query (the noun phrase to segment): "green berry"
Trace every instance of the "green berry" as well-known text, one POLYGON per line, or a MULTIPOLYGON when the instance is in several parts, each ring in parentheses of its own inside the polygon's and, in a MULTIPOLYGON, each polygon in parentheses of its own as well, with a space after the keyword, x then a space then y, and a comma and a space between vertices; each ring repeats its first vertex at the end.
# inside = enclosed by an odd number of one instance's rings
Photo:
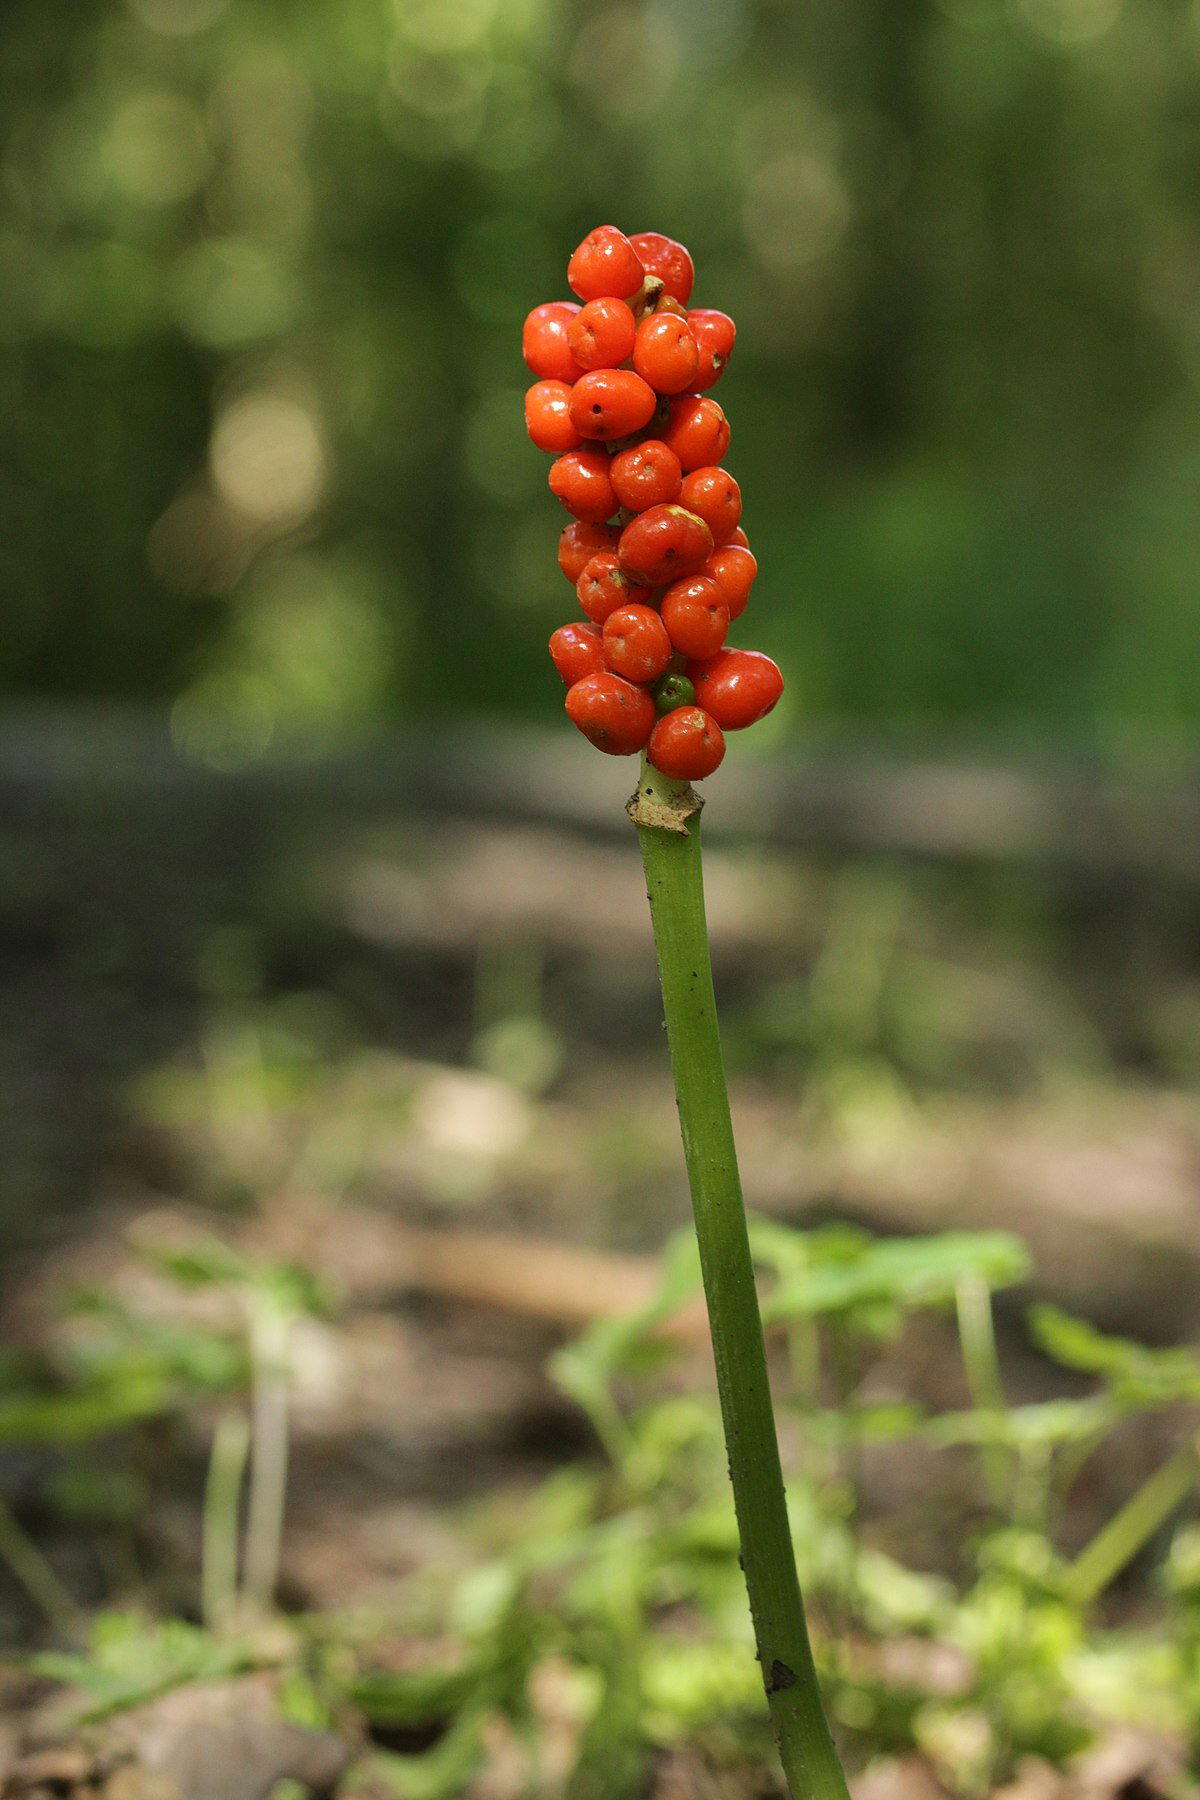
POLYGON ((658 713, 665 714, 683 706, 693 705, 695 697, 693 683, 687 676, 680 673, 667 673, 656 684, 653 691, 654 704, 658 713))

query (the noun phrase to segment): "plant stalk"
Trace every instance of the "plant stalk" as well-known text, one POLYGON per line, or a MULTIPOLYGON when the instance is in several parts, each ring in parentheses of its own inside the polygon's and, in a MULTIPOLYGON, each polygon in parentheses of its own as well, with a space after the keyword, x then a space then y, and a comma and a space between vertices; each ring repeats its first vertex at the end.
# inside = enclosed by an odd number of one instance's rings
POLYGON ((250 1447, 250 1423, 239 1413, 226 1413, 217 1420, 204 1495, 201 1583, 202 1617, 206 1629, 216 1634, 229 1630, 236 1618, 238 1594, 239 1518, 242 1486, 250 1447))
POLYGON ((1087 1545, 1067 1572, 1067 1590, 1071 1599, 1081 1606, 1091 1606, 1188 1496, 1200 1475, 1200 1443, 1192 1439, 1156 1470, 1087 1545))
POLYGON ((761 1322, 719 1037, 704 903, 698 801, 687 784, 670 780, 644 762, 641 782, 628 807, 639 834, 657 952, 668 1038, 710 1322, 717 1378, 742 1554, 759 1659, 784 1771, 793 1800, 846 1800, 847 1789, 826 1719, 817 1683, 790 1533, 761 1322))
POLYGON ((289 1454, 290 1355, 292 1320, 269 1303, 260 1305, 251 1322, 252 1400, 252 1451, 245 1540, 244 1592, 251 1609, 263 1615, 273 1607, 280 1566, 289 1454))

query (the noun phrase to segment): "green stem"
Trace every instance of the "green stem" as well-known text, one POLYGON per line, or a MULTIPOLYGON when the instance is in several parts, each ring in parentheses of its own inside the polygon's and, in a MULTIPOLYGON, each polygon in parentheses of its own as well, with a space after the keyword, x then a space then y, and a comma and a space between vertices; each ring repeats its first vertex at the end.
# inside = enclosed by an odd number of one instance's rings
POLYGON ((268 1301, 259 1305, 251 1322, 252 1393, 251 1410, 252 1455, 245 1541, 244 1593, 252 1610, 265 1614, 272 1609, 279 1575, 288 1473, 291 1318, 268 1301))
POLYGON ((250 1426, 242 1414, 228 1413, 219 1418, 215 1429, 204 1496, 201 1582, 203 1623, 210 1632, 219 1633, 229 1629, 237 1614, 239 1527, 240 1498, 250 1445, 250 1426))
POLYGON ((1196 1442, 1189 1442, 1152 1474, 1084 1549, 1067 1573, 1069 1597, 1080 1605, 1092 1604, 1184 1500, 1200 1475, 1200 1457, 1196 1442))
POLYGON ((689 786, 669 780, 645 763, 641 782, 628 810, 639 832, 657 951, 668 1037, 710 1321, 719 1394, 747 1586, 767 1697, 792 1800, 846 1800, 847 1790, 822 1706, 808 1635, 790 1534, 761 1323, 719 1038, 704 905, 698 803, 689 786))
MULTIPOLYGON (((1005 1416, 1007 1407, 995 1336, 991 1291, 986 1282, 978 1275, 968 1275, 957 1284, 955 1299, 959 1336, 967 1382, 973 1405, 981 1415, 995 1419, 1005 1416)), ((997 1509, 1003 1508, 1011 1488, 1012 1470, 1010 1454, 1001 1442, 988 1442, 982 1449, 983 1472, 990 1500, 997 1509)))
POLYGON ((62 1638, 70 1640, 78 1636, 81 1616, 71 1596, 35 1543, 22 1528, 6 1502, 0 1500, 0 1560, 43 1614, 50 1625, 62 1638))

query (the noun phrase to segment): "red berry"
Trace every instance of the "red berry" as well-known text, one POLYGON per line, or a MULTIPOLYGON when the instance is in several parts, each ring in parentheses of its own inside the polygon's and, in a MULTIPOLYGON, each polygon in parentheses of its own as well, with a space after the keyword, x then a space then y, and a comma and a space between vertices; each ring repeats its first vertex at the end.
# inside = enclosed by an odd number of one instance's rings
POLYGON ((567 272, 569 285, 585 302, 608 295, 626 299, 641 287, 645 273, 643 265, 628 238, 614 226, 606 225, 595 229, 584 238, 571 256, 567 272))
POLYGON ((572 320, 568 330, 568 343, 573 354, 584 371, 618 367, 633 355, 637 326, 633 312, 624 300, 609 295, 588 302, 572 320))
POLYGON ((649 424, 657 403, 653 389, 634 371, 608 368, 585 374, 576 382, 572 390, 570 406, 571 418, 583 437, 606 441, 631 435, 649 424))
POLYGON ((599 632, 592 625, 571 623, 559 627, 549 638, 550 655, 561 678, 569 685, 606 668, 603 641, 599 632))
POLYGON ((668 425, 659 435, 676 452, 684 472, 719 463, 728 448, 730 437, 729 427, 722 408, 713 400, 692 394, 684 394, 670 400, 668 425))
POLYGON ((773 709, 783 691, 783 675, 773 660, 760 652, 726 649, 710 660, 689 667, 688 673, 694 683, 697 702, 708 710, 723 730, 743 729, 755 723, 773 709))
POLYGON ((569 688, 565 702, 566 710, 572 721, 594 746, 608 754, 627 755, 641 750, 646 744, 656 719, 654 702, 647 691, 606 670, 586 676, 569 688))
POLYGON ((578 447, 582 440, 571 420, 569 408, 571 389, 567 383, 556 380, 542 380, 529 387, 525 397, 525 421, 528 434, 538 448, 554 454, 560 454, 578 447))
POLYGON ((722 468, 707 465, 687 473, 682 482, 681 503, 707 521, 715 543, 719 547, 729 542, 738 526, 742 506, 740 490, 736 481, 722 468))
POLYGON ((678 458, 668 446, 656 439, 647 439, 616 454, 612 459, 610 473, 613 487, 621 506, 636 514, 654 506, 669 503, 679 498, 682 476, 678 458))
POLYGON ((711 309, 702 309, 689 312, 687 317, 697 341, 699 352, 699 370, 693 386, 699 391, 711 387, 720 376, 732 353, 736 336, 736 327, 733 320, 725 313, 711 309))
POLYGON ((730 613, 722 591, 714 580, 702 573, 678 580, 668 588, 661 601, 661 619, 674 650, 692 659, 706 659, 716 655, 723 645, 730 624, 730 613))
POLYGON ((613 526, 575 521, 563 528, 559 538, 558 559, 562 572, 574 586, 590 558, 600 550, 617 547, 621 529, 613 526))
POLYGON ((757 561, 748 548, 733 541, 715 550, 705 565, 703 573, 712 578, 720 589, 728 607, 731 621, 740 617, 746 606, 751 588, 757 574, 757 561))
POLYGON ((576 450, 561 456, 550 466, 549 481, 551 490, 567 509, 578 518, 588 522, 597 523, 609 519, 618 508, 610 477, 608 456, 601 450, 576 450))
POLYGON ((682 244, 656 232, 645 232, 632 235, 630 242, 647 274, 655 275, 663 281, 665 293, 686 307, 694 281, 694 266, 690 254, 682 244))
POLYGON ((633 356, 635 369, 658 394, 678 394, 691 386, 699 365, 697 345, 686 320, 667 313, 657 313, 643 319, 637 327, 633 356))
POLYGON ((580 309, 576 302, 549 302, 534 308, 525 319, 522 336, 522 352, 526 363, 534 375, 542 379, 554 379, 572 383, 583 373, 570 349, 568 338, 568 326, 580 309))
POLYGON ((665 671, 673 653, 672 643, 662 619, 652 607, 635 602, 618 608, 609 615, 603 627, 604 652, 609 667, 627 679, 639 683, 653 682, 665 671))
POLYGON ((581 608, 596 625, 602 626, 612 612, 628 603, 632 597, 630 583, 620 571, 615 550, 605 548, 591 557, 578 578, 576 589, 581 608))
POLYGON ((725 756, 725 742, 721 729, 709 713, 697 705, 679 707, 665 714, 654 726, 647 748, 648 760, 664 774, 680 780, 699 780, 713 773, 725 756))
POLYGON ((699 570, 713 550, 711 532, 703 520, 678 505, 658 505, 635 517, 622 532, 618 552, 621 570, 632 580, 645 586, 659 587, 699 570))
POLYGON ((745 531, 740 526, 733 535, 731 543, 747 549, 750 548, 749 540, 745 531))

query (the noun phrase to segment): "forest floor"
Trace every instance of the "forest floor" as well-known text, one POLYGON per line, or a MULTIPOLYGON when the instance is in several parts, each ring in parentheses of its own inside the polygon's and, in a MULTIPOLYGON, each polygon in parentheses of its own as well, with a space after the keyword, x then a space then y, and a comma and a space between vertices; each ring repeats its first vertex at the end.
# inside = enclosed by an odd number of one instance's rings
MULTIPOLYGON (((157 870, 138 925, 136 861, 45 909, 68 864, 44 849, 6 905, 8 1098, 33 1194, 55 1129, 21 1108, 40 1071, 57 1079, 54 1207, 25 1238, 3 1301, 7 1390, 0 1398, 0 1620, 9 1650, 0 1703, 3 1800, 243 1800, 645 1795, 740 1800, 778 1793, 754 1708, 681 1687, 689 1640, 741 1658, 744 1627, 707 1588, 647 1600, 646 1682, 627 1729, 588 1752, 598 1688, 615 1711, 622 1691, 596 1642, 633 1550, 608 1563, 613 1520, 707 1518, 722 1498, 686 1460, 706 1456, 712 1376, 695 1292, 646 1325, 661 1351, 614 1374, 622 1416, 678 1431, 693 1400, 700 1420, 648 1501, 643 1465, 619 1470, 561 1355, 654 1306, 663 1244, 688 1218, 634 850, 512 823, 453 826, 426 820, 285 841, 250 880, 216 880, 191 910, 161 906, 163 891, 196 893, 188 868, 157 870), (243 1561, 221 1619, 220 1450, 245 1422, 251 1468, 286 1462, 282 1541, 269 1609, 246 1601, 247 1559, 270 1557, 269 1498, 231 1509, 243 1561), (567 1596, 522 1566, 520 1609, 487 1625, 487 1584, 553 1532, 592 1534, 567 1596), (484 1642, 533 1645, 517 1678, 491 1664, 468 1693, 466 1665, 484 1642), (286 1312, 285 1400, 273 1419, 262 1333, 286 1312), (282 1417, 286 1459, 262 1447, 282 1417), (74 1093, 84 1142, 68 1153, 74 1093)), ((1137 887, 1114 912, 1107 883, 877 856, 805 856, 719 842, 709 852, 710 901, 747 1197, 753 1213, 804 1235, 842 1221, 881 1236, 1010 1232, 1028 1248, 1028 1268, 996 1282, 995 1320, 1005 1404, 1023 1421, 1093 1396, 1098 1377, 1029 1341, 1027 1307, 1045 1301, 1151 1347, 1187 1343, 1200 1299, 1198 973, 1186 956, 1191 900, 1137 887)), ((919 1614, 938 1584, 975 1594, 987 1472, 885 1421, 885 1412, 957 1417, 973 1403, 951 1308, 903 1299, 885 1325, 864 1316, 849 1387, 837 1388, 837 1344, 824 1344, 817 1420, 862 1416, 864 1438, 833 1453, 813 1491, 837 1514, 853 1459, 853 1534, 867 1552, 931 1585, 884 1621, 848 1601, 819 1559, 844 1541, 827 1518, 812 1529, 816 1630, 860 1800, 1003 1792, 1014 1800, 1171 1800, 1189 1787, 1187 1704, 1070 1698, 1088 1727, 1057 1742, 980 1693, 970 1654, 919 1614)), ((1080 1462, 1036 1535, 1060 1574, 1195 1430, 1185 1383, 1166 1405, 1131 1406, 1104 1454, 1080 1462)), ((1079 1655, 1128 1630, 1166 1641, 1159 1572, 1192 1502, 1181 1495, 1106 1591, 1079 1655)), ((769 1335, 780 1388, 794 1375, 794 1339, 778 1324, 769 1335)), ((785 1451, 804 1462, 805 1422, 784 1409, 785 1451)), ((711 1566, 733 1563, 717 1525, 711 1566)))

